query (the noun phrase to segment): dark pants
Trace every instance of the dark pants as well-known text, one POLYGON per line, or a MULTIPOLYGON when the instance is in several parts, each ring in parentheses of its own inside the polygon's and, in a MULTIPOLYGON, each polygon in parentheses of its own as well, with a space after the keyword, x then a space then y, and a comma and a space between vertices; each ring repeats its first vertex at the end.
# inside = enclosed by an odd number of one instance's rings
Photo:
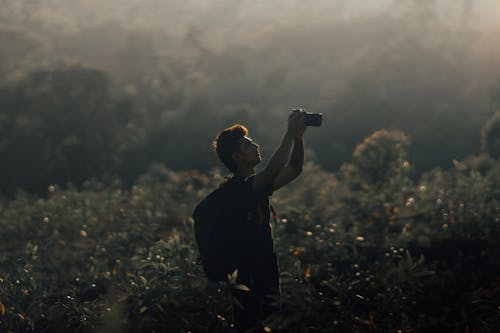
POLYGON ((259 270, 255 270, 251 272, 244 270, 238 272, 238 276, 237 283, 246 285, 251 291, 247 291, 232 289, 234 323, 239 332, 264 332, 262 322, 269 315, 280 310, 279 305, 273 304, 277 302, 268 296, 273 295, 280 296, 279 275, 277 260, 275 256, 270 260, 268 265, 265 264, 261 265, 259 270))

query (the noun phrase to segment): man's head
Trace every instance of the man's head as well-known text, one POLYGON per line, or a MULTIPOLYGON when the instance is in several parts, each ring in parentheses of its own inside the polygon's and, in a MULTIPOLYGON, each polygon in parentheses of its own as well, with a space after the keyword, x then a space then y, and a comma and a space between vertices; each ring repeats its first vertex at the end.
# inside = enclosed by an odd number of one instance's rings
POLYGON ((248 137, 248 129, 244 126, 236 124, 219 132, 212 145, 220 160, 231 172, 235 172, 242 166, 253 167, 259 163, 261 159, 258 145, 254 143, 252 139, 248 137))

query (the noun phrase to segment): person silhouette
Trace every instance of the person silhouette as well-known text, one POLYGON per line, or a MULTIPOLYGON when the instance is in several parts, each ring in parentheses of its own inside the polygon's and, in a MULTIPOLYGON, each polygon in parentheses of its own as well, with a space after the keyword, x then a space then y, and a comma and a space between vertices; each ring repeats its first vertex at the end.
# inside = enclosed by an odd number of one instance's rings
POLYGON ((279 266, 275 250, 270 219, 272 207, 268 201, 273 192, 285 186, 301 174, 304 161, 304 153, 305 111, 298 109, 291 112, 288 118, 288 126, 280 144, 265 167, 256 174, 255 167, 261 162, 260 146, 248 135, 248 130, 245 126, 237 124, 220 131, 213 142, 213 147, 220 161, 232 172, 232 177, 225 180, 231 193, 224 204, 230 223, 227 231, 232 242, 231 253, 237 273, 237 284, 245 285, 249 290, 231 288, 233 303, 233 318, 235 327, 241 332, 264 332, 262 320, 280 308, 273 300, 273 296, 280 296, 279 266))

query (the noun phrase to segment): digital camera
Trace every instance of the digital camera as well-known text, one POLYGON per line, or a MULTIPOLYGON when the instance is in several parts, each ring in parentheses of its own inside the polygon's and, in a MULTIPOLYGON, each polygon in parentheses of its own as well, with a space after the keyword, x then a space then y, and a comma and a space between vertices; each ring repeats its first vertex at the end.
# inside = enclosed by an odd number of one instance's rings
POLYGON ((322 113, 312 113, 306 112, 305 117, 305 125, 308 126, 312 126, 317 127, 321 126, 322 122, 322 113))
MULTIPOLYGON (((306 112, 305 115, 304 119, 306 127, 307 126, 312 126, 317 127, 321 126, 322 122, 322 113, 314 113, 306 112)), ((304 111, 304 109, 298 108, 294 109, 292 110, 294 111, 304 111)))

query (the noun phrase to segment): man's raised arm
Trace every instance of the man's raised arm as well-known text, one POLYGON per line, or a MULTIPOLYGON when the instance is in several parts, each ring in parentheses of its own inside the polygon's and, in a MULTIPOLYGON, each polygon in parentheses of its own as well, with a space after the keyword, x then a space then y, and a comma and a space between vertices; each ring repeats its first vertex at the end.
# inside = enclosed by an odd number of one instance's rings
POLYGON ((253 183, 253 192, 259 192, 269 188, 269 187, 273 186, 275 180, 285 167, 289 161, 291 149, 295 139, 298 137, 300 132, 303 131, 304 125, 304 115, 302 111, 293 111, 288 120, 288 128, 278 148, 274 153, 265 168, 255 176, 253 183))

